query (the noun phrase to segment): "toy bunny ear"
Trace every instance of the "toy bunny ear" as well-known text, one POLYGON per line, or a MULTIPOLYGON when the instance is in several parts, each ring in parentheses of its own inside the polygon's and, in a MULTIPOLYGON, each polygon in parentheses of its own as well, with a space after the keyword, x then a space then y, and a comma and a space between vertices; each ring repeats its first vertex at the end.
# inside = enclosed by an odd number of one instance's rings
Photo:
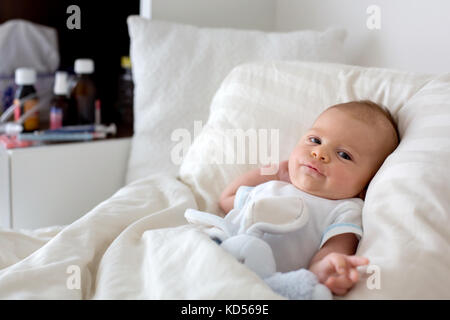
POLYGON ((220 229, 224 231, 227 236, 231 236, 235 232, 231 224, 227 223, 224 219, 216 215, 209 213, 193 209, 186 209, 185 213, 185 217, 188 222, 201 225, 218 227, 220 229))
POLYGON ((240 226, 247 230, 247 234, 252 234, 258 236, 262 236, 263 233, 283 234, 297 230, 303 227, 309 219, 309 214, 306 206, 300 197, 290 196, 275 196, 277 197, 264 198, 256 200, 248 209, 245 215, 244 224, 240 226))

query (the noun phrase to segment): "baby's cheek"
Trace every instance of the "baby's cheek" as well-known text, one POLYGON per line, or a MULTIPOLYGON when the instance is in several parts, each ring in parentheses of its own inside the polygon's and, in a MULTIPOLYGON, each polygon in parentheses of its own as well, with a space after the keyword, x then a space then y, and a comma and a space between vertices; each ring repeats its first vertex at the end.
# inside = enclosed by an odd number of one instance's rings
POLYGON ((290 160, 293 160, 298 159, 298 158, 300 154, 300 150, 297 148, 296 148, 291 152, 290 157, 289 161, 290 160))
POLYGON ((349 190, 351 190, 351 193, 356 194, 360 193, 364 188, 366 184, 365 181, 364 174, 362 173, 358 174, 352 174, 349 178, 349 190))
POLYGON ((298 163, 300 158, 299 154, 300 153, 295 150, 290 154, 290 156, 288 160, 288 166, 289 170, 294 169, 295 167, 298 163))
POLYGON ((358 192, 359 187, 360 183, 360 179, 357 173, 353 171, 344 169, 341 169, 336 171, 335 180, 341 190, 346 190, 349 192, 358 192))

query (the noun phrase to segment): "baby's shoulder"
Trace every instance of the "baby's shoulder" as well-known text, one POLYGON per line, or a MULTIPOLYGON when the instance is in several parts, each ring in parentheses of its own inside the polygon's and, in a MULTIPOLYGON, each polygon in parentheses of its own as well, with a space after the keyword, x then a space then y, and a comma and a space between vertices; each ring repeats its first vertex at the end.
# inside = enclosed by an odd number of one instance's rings
POLYGON ((364 201, 362 199, 358 198, 347 198, 349 199, 336 200, 335 206, 333 211, 342 211, 340 212, 347 211, 353 211, 360 212, 361 214, 364 205, 364 201))

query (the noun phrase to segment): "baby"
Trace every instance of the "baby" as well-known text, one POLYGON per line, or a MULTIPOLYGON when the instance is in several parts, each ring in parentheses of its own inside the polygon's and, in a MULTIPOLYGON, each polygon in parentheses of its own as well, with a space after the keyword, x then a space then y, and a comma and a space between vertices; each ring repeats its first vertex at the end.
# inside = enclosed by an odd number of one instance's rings
POLYGON ((228 186, 221 195, 219 205, 229 215, 224 218, 235 222, 243 218, 238 210, 230 210, 241 206, 243 202, 254 201, 266 197, 289 196, 301 197, 309 211, 309 222, 301 230, 283 235, 264 235, 263 239, 272 247, 278 271, 285 272, 307 268, 316 275, 319 281, 325 285, 336 295, 345 295, 359 279, 356 267, 368 264, 368 259, 354 255, 362 232, 361 212, 367 186, 388 155, 394 151, 400 141, 396 126, 388 111, 370 101, 355 101, 329 107, 316 120, 313 125, 299 141, 287 161, 281 162, 276 175, 263 175, 260 169, 253 170, 239 177, 228 186))

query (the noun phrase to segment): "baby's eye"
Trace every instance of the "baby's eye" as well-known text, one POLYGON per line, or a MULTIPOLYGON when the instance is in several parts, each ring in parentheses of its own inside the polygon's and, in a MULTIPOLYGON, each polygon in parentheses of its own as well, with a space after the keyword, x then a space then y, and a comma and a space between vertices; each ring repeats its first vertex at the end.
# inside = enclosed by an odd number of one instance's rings
POLYGON ((340 157, 346 160, 352 160, 351 156, 346 153, 347 152, 339 151, 338 154, 340 157))
POLYGON ((313 143, 318 144, 320 145, 321 143, 320 139, 315 137, 311 137, 310 136, 309 141, 313 143))

